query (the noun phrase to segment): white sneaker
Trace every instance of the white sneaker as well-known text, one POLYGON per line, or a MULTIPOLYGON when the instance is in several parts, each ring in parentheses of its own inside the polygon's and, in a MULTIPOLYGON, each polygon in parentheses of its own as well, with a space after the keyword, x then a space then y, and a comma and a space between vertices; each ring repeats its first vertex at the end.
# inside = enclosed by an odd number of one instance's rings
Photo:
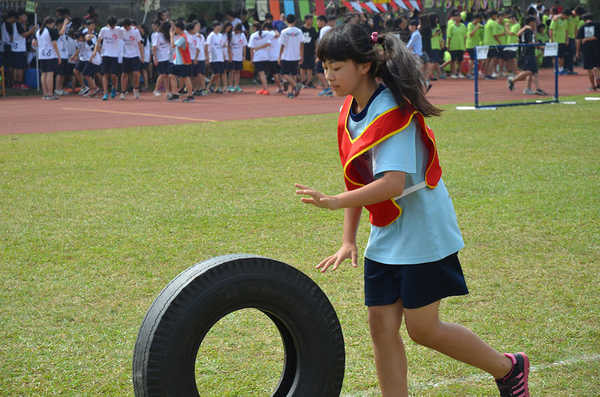
POLYGON ((497 78, 498 76, 499 75, 495 72, 493 72, 492 75, 492 77, 497 78))
POLYGON ((507 74, 505 73, 500 73, 500 77, 507 77, 507 74))
POLYGON ((139 89, 134 89, 133 91, 134 97, 135 99, 139 99, 140 95, 140 93, 139 89))
POLYGON ((529 88, 525 88, 523 92, 523 94, 527 95, 531 95, 535 94, 535 92, 529 88))
POLYGON ((453 79, 457 79, 458 77, 458 75, 451 75, 452 80, 453 79))
POLYGON ((89 87, 86 86, 84 87, 80 90, 79 95, 83 96, 84 95, 89 91, 89 87))
POLYGON ((162 96, 162 93, 158 91, 154 91, 153 94, 155 97, 159 97, 162 96))
POLYGON ((170 99, 173 95, 171 92, 167 92, 166 95, 166 99, 170 99))
POLYGON ((458 76, 459 78, 464 79, 465 77, 463 74, 459 73, 458 76))
POLYGON ((124 92, 120 94, 120 98, 121 100, 125 100, 126 96, 126 95, 124 92))

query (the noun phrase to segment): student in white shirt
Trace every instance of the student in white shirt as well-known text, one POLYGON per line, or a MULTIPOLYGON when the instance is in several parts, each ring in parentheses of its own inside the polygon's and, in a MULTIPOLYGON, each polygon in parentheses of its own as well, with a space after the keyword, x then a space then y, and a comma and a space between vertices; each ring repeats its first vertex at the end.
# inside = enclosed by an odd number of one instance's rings
POLYGON ((100 53, 102 57, 101 73, 103 74, 103 81, 104 95, 103 100, 108 100, 108 83, 109 75, 112 82, 111 98, 115 98, 117 93, 116 88, 118 84, 117 74, 118 70, 118 59, 120 55, 120 43, 122 39, 122 32, 121 28, 116 26, 118 20, 116 16, 112 15, 107 18, 107 26, 102 28, 98 36, 98 42, 94 49, 93 58, 98 51, 102 50, 100 53))
POLYGON ((25 27, 28 19, 28 13, 24 11, 19 11, 18 13, 16 22, 13 24, 12 39, 11 66, 13 67, 13 88, 27 90, 31 88, 24 84, 23 80, 25 71, 28 67, 27 50, 26 42, 28 37, 34 34, 38 29, 37 25, 32 27, 27 31, 25 27))
POLYGON ((148 70, 149 64, 151 57, 151 41, 149 35, 148 27, 144 24, 141 24, 138 29, 142 38, 143 54, 143 61, 141 64, 140 74, 143 80, 144 87, 141 88, 140 91, 147 91, 149 87, 148 86, 148 70))
POLYGON ((56 71, 56 81, 54 95, 60 96, 70 94, 63 89, 64 80, 69 78, 69 54, 67 46, 68 38, 66 32, 69 19, 65 20, 64 18, 56 18, 56 26, 59 36, 57 40, 57 44, 61 61, 56 71))
POLYGON ((223 46, 224 68, 224 72, 222 76, 224 87, 224 92, 229 92, 230 90, 228 83, 228 77, 231 73, 230 72, 230 63, 231 55, 230 40, 233 33, 233 27, 231 22, 227 21, 222 24, 223 46))
POLYGON ((197 21, 193 21, 192 24, 192 29, 188 31, 188 40, 190 47, 190 53, 192 61, 190 77, 194 88, 194 96, 202 96, 206 94, 205 89, 205 82, 204 78, 206 70, 205 40, 203 35, 199 33, 202 25, 197 21))
MULTIPOLYGON (((225 67, 223 49, 223 35, 221 34, 222 26, 220 22, 216 21, 212 23, 213 30, 209 35, 206 40, 207 57, 213 74, 209 83, 209 90, 222 95, 223 91, 220 87, 221 86, 222 76, 225 71, 225 67), (215 85, 215 89, 211 88, 214 83, 215 85)), ((222 84, 226 84, 224 80, 222 84)))
POLYGON ((130 19, 126 18, 123 21, 121 30, 123 46, 123 68, 121 78, 121 87, 122 91, 120 97, 121 101, 125 99, 129 80, 129 74, 132 73, 133 81, 132 80, 134 98, 138 99, 140 95, 139 92, 139 87, 141 64, 144 60, 144 47, 142 43, 142 38, 140 32, 136 29, 132 27, 132 23, 130 19))
MULTIPOLYGON (((324 70, 323 66, 322 61, 317 59, 315 69, 315 73, 322 87, 322 91, 317 96, 333 97, 333 93, 324 75, 324 70)), ((317 18, 317 22, 319 30, 319 37, 317 41, 317 48, 320 41, 323 37, 332 27, 331 25, 336 23, 334 17, 329 18, 325 15, 321 15, 317 18)))
POLYGON ((1 31, 0 44, 3 50, 2 62, 5 72, 6 83, 9 87, 8 83, 12 81, 12 71, 11 58, 12 48, 13 30, 12 25, 16 22, 17 16, 17 12, 14 10, 9 10, 6 15, 6 19, 1 26, 1 31), (10 73, 6 74, 7 70, 10 73))
POLYGON ((258 75, 263 88, 255 93, 259 95, 269 95, 266 76, 269 66, 269 49, 272 38, 276 35, 272 32, 262 30, 262 26, 260 22, 255 22, 252 27, 256 31, 250 36, 250 40, 248 46, 251 50, 251 60, 254 64, 254 68, 258 75))
POLYGON ((242 92, 242 90, 239 86, 240 74, 243 67, 243 62, 245 58, 246 47, 248 43, 246 36, 242 31, 243 25, 239 22, 234 28, 234 32, 231 36, 229 45, 230 49, 229 70, 229 80, 230 92, 242 92))
POLYGON ((291 14, 286 17, 288 28, 282 30, 280 38, 281 47, 280 52, 279 62, 281 66, 281 74, 285 80, 289 83, 289 87, 288 98, 293 98, 298 96, 303 85, 295 80, 298 75, 298 65, 302 62, 304 49, 304 39, 302 30, 296 27, 296 19, 295 15, 291 14))
POLYGON ((170 65, 170 50, 171 46, 170 41, 170 33, 171 25, 169 21, 164 21, 160 27, 159 31, 155 32, 152 38, 152 45, 153 61, 158 73, 158 78, 156 82, 155 90, 153 94, 157 97, 161 96, 160 87, 164 84, 169 93, 169 80, 167 77, 168 68, 170 65))
POLYGON ((263 25, 263 29, 267 32, 271 32, 275 35, 271 40, 271 44, 268 48, 269 54, 269 65, 268 70, 273 77, 276 85, 277 89, 276 93, 285 93, 282 85, 280 71, 281 67, 280 67, 278 62, 280 50, 280 36, 279 31, 275 30, 271 22, 264 22, 263 25))
POLYGON ((59 97, 53 95, 54 74, 58 68, 58 66, 61 62, 57 41, 59 35, 58 31, 54 29, 55 21, 53 17, 48 16, 44 20, 40 29, 36 32, 33 46, 38 47, 38 55, 41 72, 41 82, 43 90, 43 100, 59 99, 59 97))

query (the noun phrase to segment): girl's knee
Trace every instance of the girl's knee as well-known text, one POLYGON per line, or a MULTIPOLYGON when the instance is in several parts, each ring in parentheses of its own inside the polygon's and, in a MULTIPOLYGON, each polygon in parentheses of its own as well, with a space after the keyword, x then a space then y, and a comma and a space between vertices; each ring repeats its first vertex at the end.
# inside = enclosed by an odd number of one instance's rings
POLYGON ((406 327, 410 338, 416 343, 430 348, 435 347, 436 343, 438 339, 439 332, 439 328, 435 326, 431 326, 430 324, 416 324, 407 322, 406 327))

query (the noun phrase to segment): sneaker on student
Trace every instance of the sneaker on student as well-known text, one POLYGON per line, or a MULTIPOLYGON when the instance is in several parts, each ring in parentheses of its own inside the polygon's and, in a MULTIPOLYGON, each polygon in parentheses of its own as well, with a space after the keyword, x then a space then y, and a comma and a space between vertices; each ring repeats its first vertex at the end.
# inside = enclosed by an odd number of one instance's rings
POLYGON ((280 87, 274 92, 277 94, 283 94, 285 93, 282 87, 280 87))
POLYGON ((111 91, 111 95, 110 93, 111 98, 115 99, 114 98, 116 97, 117 93, 116 88, 113 87, 111 91))
POLYGON ((331 88, 325 88, 327 89, 323 89, 319 94, 318 92, 318 96, 325 96, 329 93, 332 93, 331 88))
POLYGON ((568 74, 574 75, 578 75, 578 72, 577 72, 573 70, 568 70, 568 74))
POLYGON ((91 89, 83 96, 86 97, 95 97, 95 96, 99 90, 99 87, 95 87, 91 89))
POLYGON ((462 79, 466 78, 465 77, 462 73, 458 73, 458 77, 462 79))
POLYGON ((108 93, 105 93, 102 99, 104 101, 108 101, 109 97, 108 93))
POLYGON ((588 87, 587 91, 596 91, 597 89, 597 87, 595 86, 591 86, 589 87, 588 87))
POLYGON ((507 80, 507 84, 510 91, 514 91, 514 85, 513 78, 509 77, 507 80))
POLYGON ((430 82, 431 81, 437 81, 438 79, 432 75, 429 77, 430 82))
POLYGON ((223 90, 220 88, 219 88, 214 92, 217 94, 223 94, 223 90))
POLYGON ((170 91, 166 93, 166 98, 167 100, 171 98, 173 95, 170 91))
POLYGON ((496 383, 502 397, 529 397, 528 379, 530 366, 529 358, 526 354, 521 352, 522 353, 508 354, 504 355, 511 359, 513 366, 507 376, 501 379, 496 379, 496 383))
POLYGON ((89 92, 90 88, 86 86, 85 86, 79 91, 79 95, 83 96, 84 95, 88 92, 89 92))
POLYGON ((49 96, 45 95, 43 95, 42 98, 44 100, 48 100, 49 98, 49 96))
POLYGON ((440 76, 440 79, 446 79, 446 77, 444 73, 443 72, 440 76))
POLYGON ((172 95, 165 100, 169 101, 179 101, 179 95, 172 95))
POLYGON ((23 90, 29 90, 30 88, 30 87, 23 83, 20 84, 20 89, 23 90))
POLYGON ((156 97, 158 97, 162 96, 162 93, 158 91, 153 91, 153 95, 156 97))
POLYGON ((140 97, 140 91, 139 89, 135 89, 134 88, 133 93, 135 99, 139 99, 140 97))
POLYGON ((473 75, 471 74, 467 74, 465 77, 470 80, 474 79, 473 75))
POLYGON ((536 95, 544 96, 548 96, 548 94, 544 91, 541 89, 537 89, 535 92, 536 95))
POLYGON ((295 98, 294 94, 295 93, 291 92, 287 94, 287 98, 293 98, 291 99, 295 98))
POLYGON ((330 90, 323 95, 325 97, 333 97, 333 92, 330 90))
POLYGON ((270 95, 270 92, 267 90, 263 90, 262 95, 270 95))
POLYGON ((297 83, 294 89, 294 95, 296 98, 299 94, 302 88, 302 84, 299 83, 298 85, 297 83))
POLYGON ((498 76, 499 75, 495 72, 493 72, 491 76, 494 78, 497 78, 498 76))
POLYGON ((262 95, 265 90, 263 89, 260 90, 255 93, 258 95, 262 95))
POLYGON ((195 100, 193 96, 189 96, 183 100, 182 99, 182 103, 188 103, 195 102, 195 100))
POLYGON ((234 88, 235 92, 243 92, 243 91, 240 87, 239 85, 234 88))
POLYGON ((486 80, 493 80, 496 78, 491 75, 487 75, 483 78, 486 80))
POLYGON ((454 75, 449 76, 453 79, 458 79, 458 75, 454 74, 456 75, 454 75))
POLYGON ((47 99, 50 100, 59 100, 60 98, 60 97, 55 95, 51 95, 50 97, 49 95, 47 99))
POLYGON ((535 92, 529 88, 525 88, 523 92, 523 94, 527 95, 531 95, 535 94, 535 92))
POLYGON ((61 96, 61 95, 65 95, 65 91, 63 90, 54 90, 54 95, 61 96))

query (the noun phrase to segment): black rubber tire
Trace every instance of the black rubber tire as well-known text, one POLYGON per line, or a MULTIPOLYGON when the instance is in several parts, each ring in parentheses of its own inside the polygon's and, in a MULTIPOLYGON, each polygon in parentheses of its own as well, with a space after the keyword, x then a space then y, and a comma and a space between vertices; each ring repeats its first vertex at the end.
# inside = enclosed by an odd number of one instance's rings
POLYGON ((267 258, 247 255, 228 255, 210 259, 191 267, 183 272, 164 288, 155 300, 145 316, 135 344, 133 363, 133 382, 135 395, 139 397, 162 396, 199 396, 195 376, 195 360, 202 341, 214 324, 229 313, 246 308, 255 308, 266 314, 277 326, 283 342, 285 355, 282 375, 272 397, 322 397, 339 396, 343 382, 345 363, 344 339, 337 315, 327 297, 314 281, 300 271, 282 262, 267 258))

